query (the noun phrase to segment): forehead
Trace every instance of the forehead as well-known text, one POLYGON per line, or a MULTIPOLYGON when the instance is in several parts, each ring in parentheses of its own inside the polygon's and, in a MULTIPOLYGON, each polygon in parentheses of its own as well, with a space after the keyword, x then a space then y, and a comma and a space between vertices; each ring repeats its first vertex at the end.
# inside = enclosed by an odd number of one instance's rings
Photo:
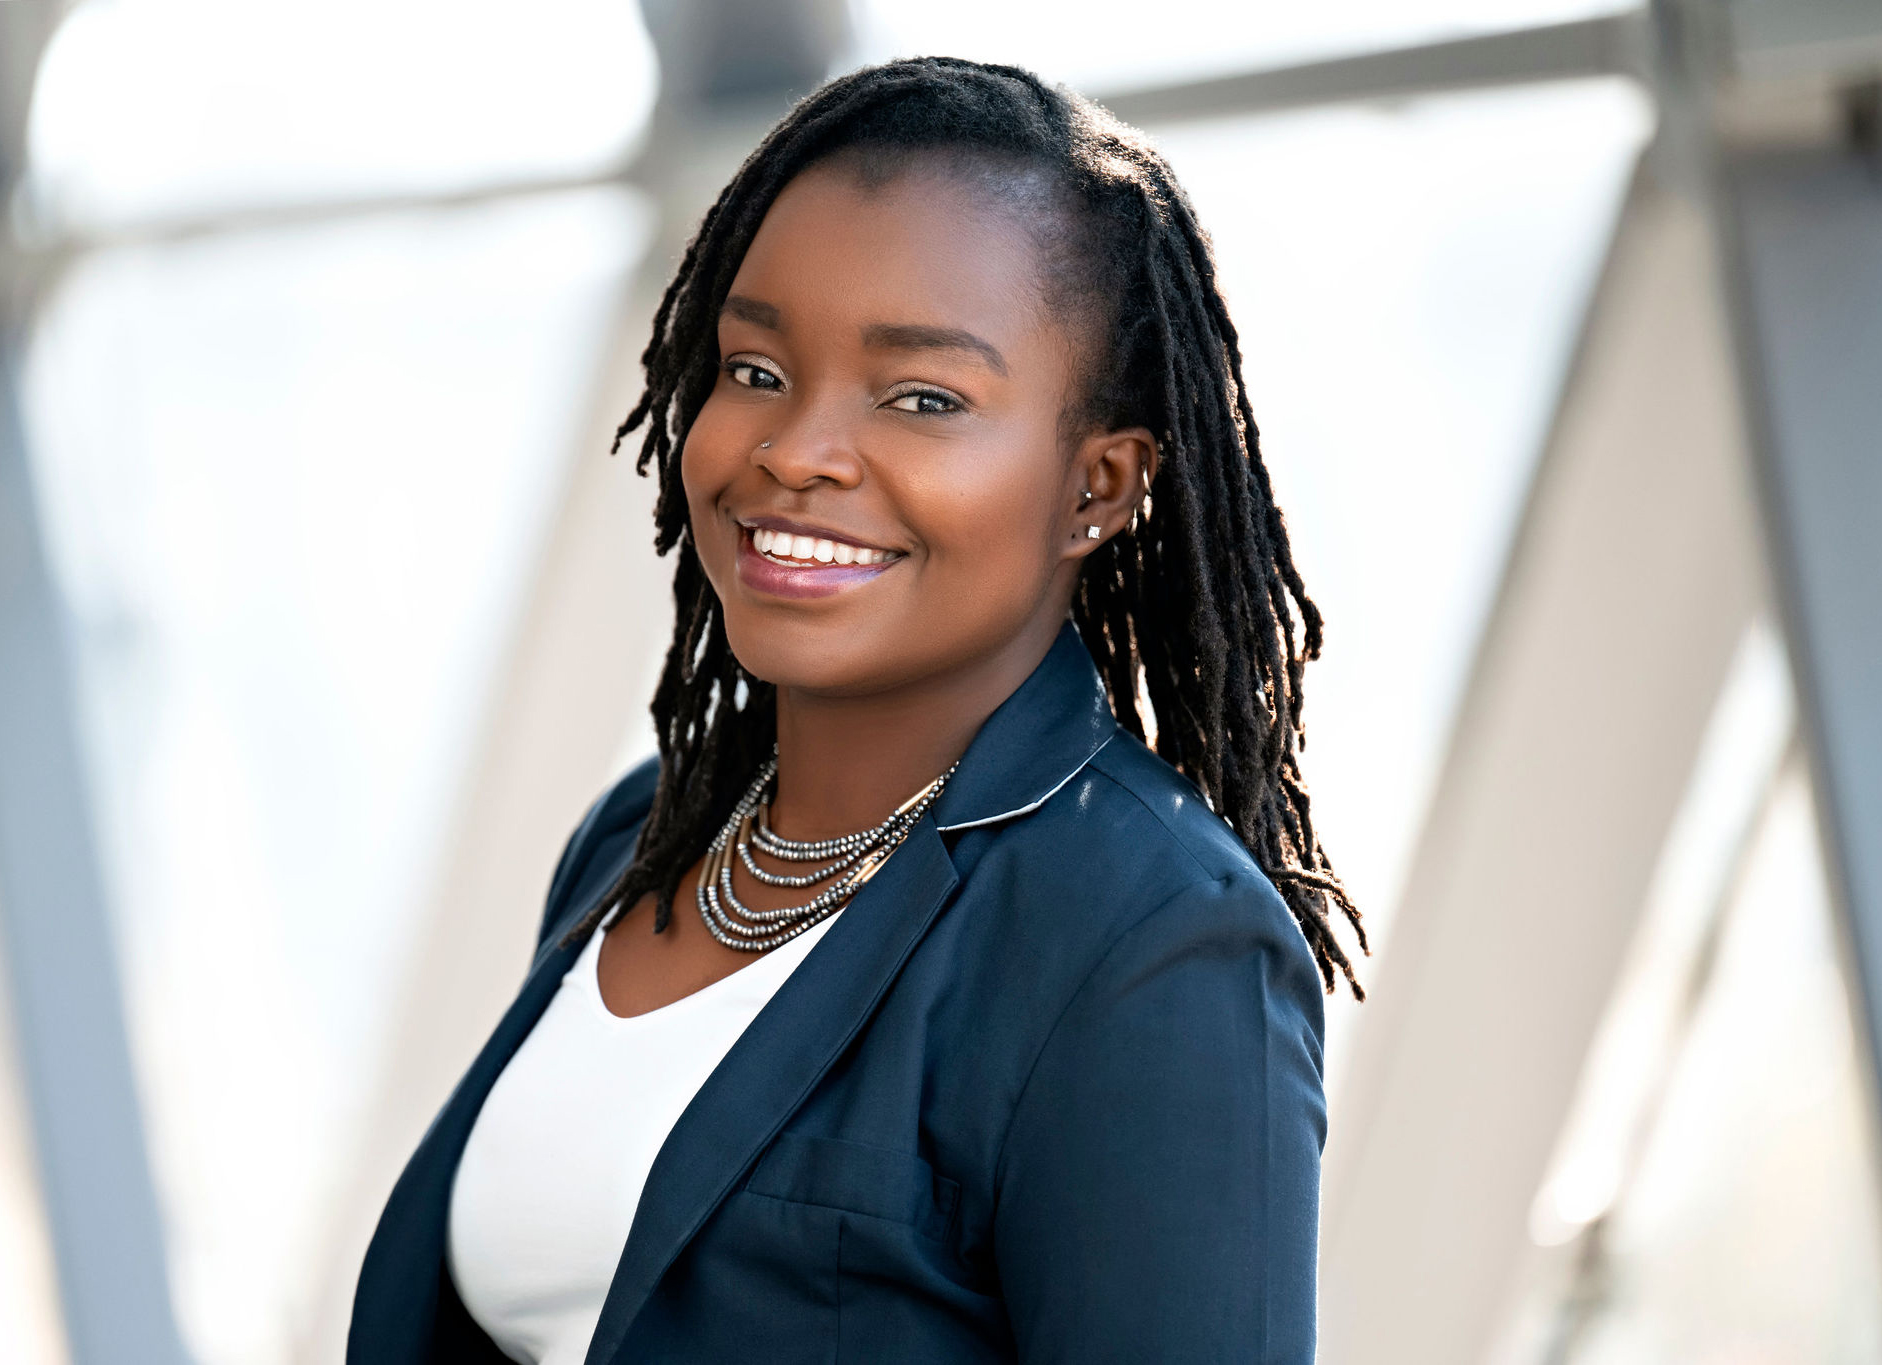
POLYGON ((864 322, 908 322, 967 327, 1004 346, 1053 330, 1044 305, 1042 276, 1033 235, 1016 212, 991 201, 986 193, 942 171, 915 167, 882 181, 868 180, 840 161, 815 164, 793 179, 775 199, 744 257, 732 287, 734 293, 756 297, 779 308, 788 327, 794 317, 827 321, 850 315, 864 322))

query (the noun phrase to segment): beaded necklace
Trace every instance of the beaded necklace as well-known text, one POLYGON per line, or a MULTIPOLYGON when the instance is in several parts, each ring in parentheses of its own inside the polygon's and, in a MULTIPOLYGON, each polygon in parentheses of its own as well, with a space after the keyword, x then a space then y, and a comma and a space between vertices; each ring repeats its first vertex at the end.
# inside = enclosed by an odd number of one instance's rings
POLYGON ((771 787, 777 772, 776 748, 711 843, 698 881, 697 900, 701 915, 717 942, 743 951, 760 952, 789 941, 835 911, 872 877, 942 792, 958 761, 871 829, 824 840, 800 841, 779 836, 769 825, 771 787), (733 892, 732 861, 734 851, 749 873, 764 886, 806 889, 837 876, 838 880, 805 903, 762 912, 745 906, 733 892), (790 865, 821 861, 825 865, 803 873, 774 873, 757 865, 752 848, 790 865))

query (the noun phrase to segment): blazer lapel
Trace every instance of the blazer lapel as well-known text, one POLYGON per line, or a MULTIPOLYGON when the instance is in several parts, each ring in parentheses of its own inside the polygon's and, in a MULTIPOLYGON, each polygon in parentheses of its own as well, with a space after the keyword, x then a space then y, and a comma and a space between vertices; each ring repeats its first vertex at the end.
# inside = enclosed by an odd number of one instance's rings
POLYGON ((685 1110, 656 1156, 586 1358, 590 1365, 611 1365, 658 1280, 862 1027, 958 883, 955 870, 931 816, 915 827, 746 1029, 685 1110))

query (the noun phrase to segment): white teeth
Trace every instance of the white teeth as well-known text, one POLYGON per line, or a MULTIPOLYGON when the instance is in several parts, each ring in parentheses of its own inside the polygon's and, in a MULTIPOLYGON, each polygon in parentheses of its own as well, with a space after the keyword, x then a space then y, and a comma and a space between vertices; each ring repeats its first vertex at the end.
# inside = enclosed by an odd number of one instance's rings
POLYGON ((783 561, 794 560, 826 564, 867 565, 882 563, 893 557, 889 551, 862 548, 845 542, 799 535, 762 528, 752 528, 752 546, 761 553, 783 561))

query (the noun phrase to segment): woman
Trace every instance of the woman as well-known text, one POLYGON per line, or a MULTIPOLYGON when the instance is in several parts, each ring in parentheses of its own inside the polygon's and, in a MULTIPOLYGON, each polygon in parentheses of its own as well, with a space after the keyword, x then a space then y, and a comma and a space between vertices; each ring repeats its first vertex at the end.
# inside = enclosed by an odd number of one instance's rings
POLYGON ((535 961, 516 1001, 430 1130, 392 1194, 361 1274, 349 1361, 1308 1361, 1313 1357, 1323 990, 1352 973, 1329 912, 1359 921, 1315 837, 1298 765, 1302 672, 1321 639, 1270 490, 1206 239, 1163 160, 1098 107, 1012 68, 924 58, 865 70, 823 86, 772 130, 707 215, 656 315, 644 396, 620 432, 647 427, 639 468, 658 471, 658 548, 676 551, 676 631, 653 707, 661 754, 604 793, 572 835, 551 883, 535 961))

